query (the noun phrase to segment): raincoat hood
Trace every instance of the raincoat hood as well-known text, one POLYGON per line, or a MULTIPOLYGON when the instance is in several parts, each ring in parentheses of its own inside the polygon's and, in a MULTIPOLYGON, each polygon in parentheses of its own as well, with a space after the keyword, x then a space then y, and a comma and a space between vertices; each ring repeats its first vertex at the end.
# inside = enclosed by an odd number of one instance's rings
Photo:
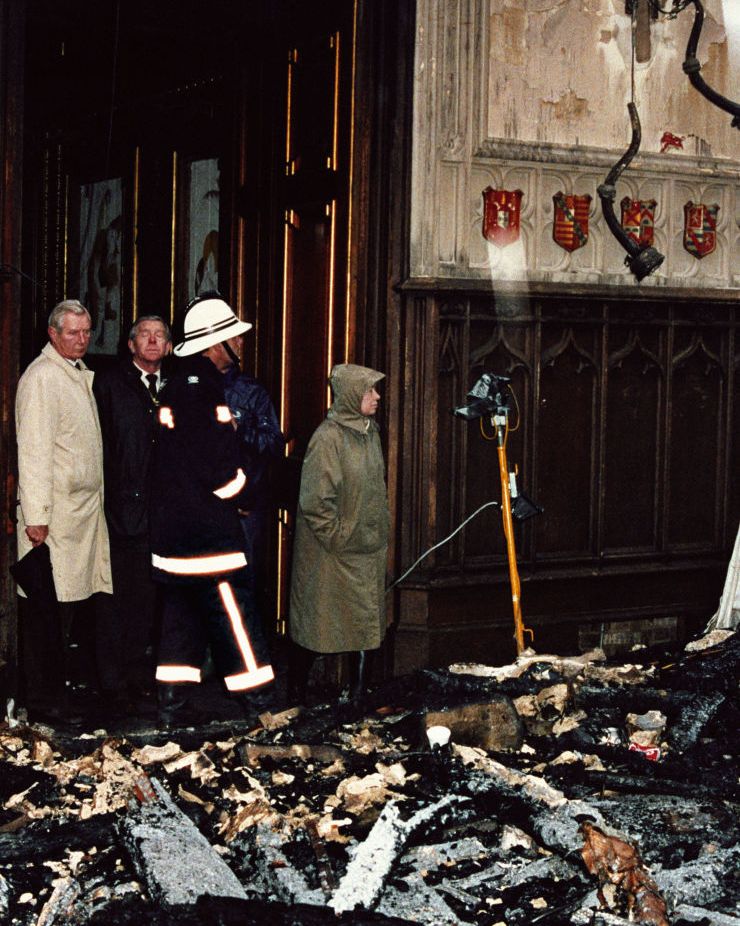
POLYGON ((364 394, 385 377, 384 373, 362 366, 351 364, 338 364, 332 370, 330 380, 333 396, 333 403, 328 413, 327 417, 343 425, 364 431, 369 427, 370 418, 361 414, 360 409, 364 394))

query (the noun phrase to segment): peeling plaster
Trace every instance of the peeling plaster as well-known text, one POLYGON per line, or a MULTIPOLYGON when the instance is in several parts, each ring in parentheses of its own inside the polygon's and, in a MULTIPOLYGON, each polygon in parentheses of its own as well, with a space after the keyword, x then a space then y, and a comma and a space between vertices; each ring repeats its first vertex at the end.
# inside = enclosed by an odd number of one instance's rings
POLYGON ((551 108, 552 118, 556 120, 568 120, 576 118, 582 118, 588 114, 588 102, 586 99, 577 97, 571 90, 556 100, 543 99, 542 106, 551 108))
MULTIPOLYGON (((625 14, 623 0, 510 0, 504 3, 490 0, 488 21, 490 46, 487 137, 572 145, 578 140, 581 145, 621 150, 630 139, 630 126, 626 106, 632 95, 631 20, 625 14)), ((740 155, 740 139, 728 116, 698 95, 683 72, 682 63, 694 16, 692 6, 673 19, 661 15, 650 27, 650 61, 637 65, 634 74, 635 98, 643 129, 642 150, 659 153, 662 133, 667 130, 692 139, 684 153, 734 158, 740 155)), ((740 55, 731 54, 722 0, 705 0, 705 21, 698 52, 704 79, 721 93, 735 99, 740 81, 740 55)))

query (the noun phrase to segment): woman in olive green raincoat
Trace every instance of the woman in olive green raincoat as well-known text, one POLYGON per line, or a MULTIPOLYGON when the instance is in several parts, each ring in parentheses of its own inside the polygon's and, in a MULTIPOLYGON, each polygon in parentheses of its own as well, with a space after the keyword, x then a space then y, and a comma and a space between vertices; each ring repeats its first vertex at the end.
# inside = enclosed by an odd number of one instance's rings
MULTIPOLYGON (((309 654, 351 652, 363 654, 380 646, 386 630, 385 601, 386 564, 389 522, 383 459, 377 422, 373 419, 379 399, 375 386, 384 376, 381 372, 352 364, 340 364, 332 369, 331 382, 334 401, 327 415, 310 440, 303 465, 296 523, 290 599, 290 638, 309 654)), ((359 684, 364 684, 361 658, 359 684)), ((293 693, 299 696, 306 693, 294 688, 293 693)))

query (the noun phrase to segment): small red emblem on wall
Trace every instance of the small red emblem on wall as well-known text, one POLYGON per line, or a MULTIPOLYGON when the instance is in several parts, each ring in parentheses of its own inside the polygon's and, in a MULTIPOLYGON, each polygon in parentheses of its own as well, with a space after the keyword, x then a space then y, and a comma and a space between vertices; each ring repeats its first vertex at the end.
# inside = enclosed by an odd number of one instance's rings
POLYGON ((707 205, 690 201, 684 205, 684 231, 683 240, 684 248, 691 254, 699 259, 713 252, 716 246, 716 229, 719 204, 707 205))
POLYGON ((628 237, 637 245, 641 247, 652 246, 654 237, 654 215, 657 202, 653 200, 644 201, 632 200, 628 197, 624 197, 621 201, 621 224, 628 237))
POLYGON ((590 205, 592 199, 591 195, 567 195, 559 192, 553 197, 554 207, 553 236, 556 243, 568 251, 572 252, 584 246, 588 240, 588 225, 590 205))
POLYGON ((489 185, 482 193, 484 203, 482 232, 485 239, 499 247, 504 247, 517 241, 520 233, 520 219, 523 191, 518 189, 513 191, 492 189, 489 185))

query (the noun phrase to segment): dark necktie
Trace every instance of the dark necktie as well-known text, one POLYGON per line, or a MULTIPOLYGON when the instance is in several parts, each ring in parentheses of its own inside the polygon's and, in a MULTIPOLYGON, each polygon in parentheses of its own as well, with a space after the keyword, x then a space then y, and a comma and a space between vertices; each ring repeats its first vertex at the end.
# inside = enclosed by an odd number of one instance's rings
POLYGON ((146 374, 146 378, 148 385, 148 390, 153 400, 157 403, 157 375, 152 373, 146 374))
POLYGON ((78 370, 82 370, 82 365, 80 361, 75 361, 74 363, 74 367, 78 370))

